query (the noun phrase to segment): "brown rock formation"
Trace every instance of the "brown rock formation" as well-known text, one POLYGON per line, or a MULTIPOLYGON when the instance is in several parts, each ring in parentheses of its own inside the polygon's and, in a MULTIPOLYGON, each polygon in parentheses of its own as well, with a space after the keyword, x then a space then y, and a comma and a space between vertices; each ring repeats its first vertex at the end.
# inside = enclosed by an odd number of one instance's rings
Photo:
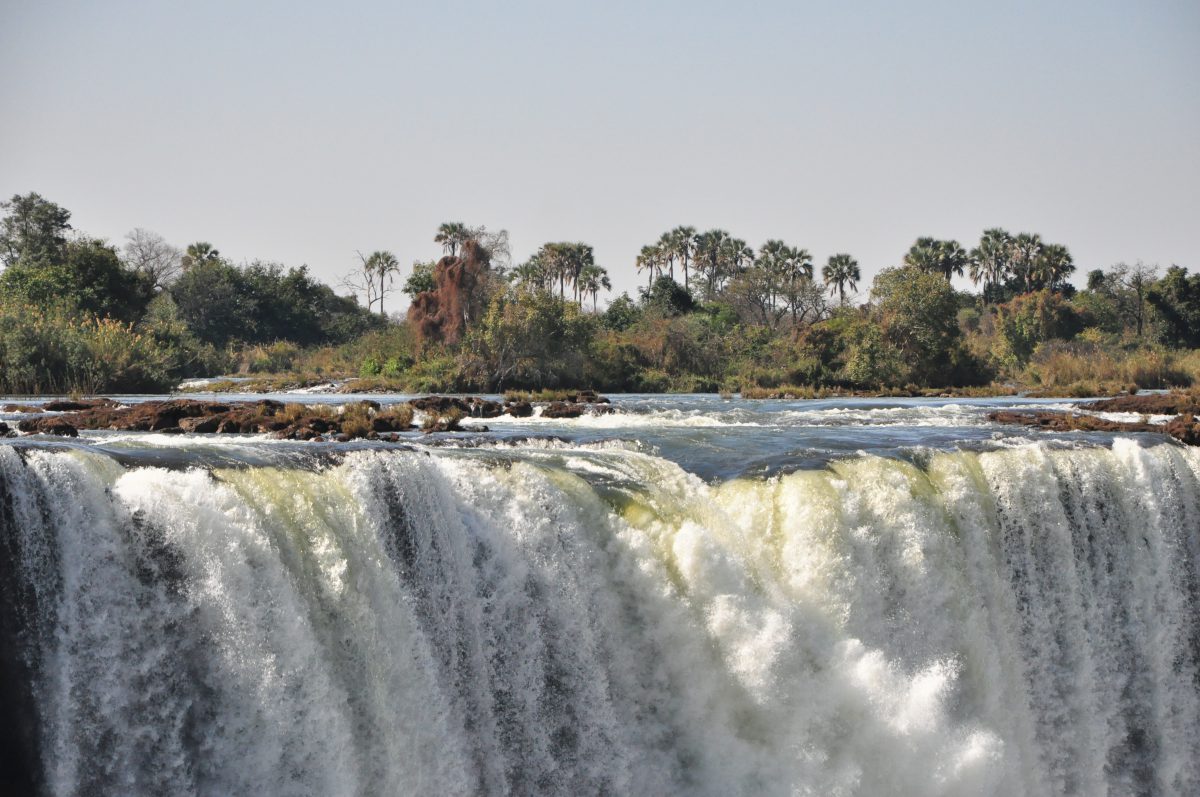
POLYGON ((466 241, 459 257, 443 257, 435 266, 433 275, 435 283, 434 290, 417 294, 410 307, 408 317, 422 342, 456 343, 461 339, 467 324, 482 313, 484 301, 484 287, 489 271, 489 257, 486 250, 474 241, 466 241))

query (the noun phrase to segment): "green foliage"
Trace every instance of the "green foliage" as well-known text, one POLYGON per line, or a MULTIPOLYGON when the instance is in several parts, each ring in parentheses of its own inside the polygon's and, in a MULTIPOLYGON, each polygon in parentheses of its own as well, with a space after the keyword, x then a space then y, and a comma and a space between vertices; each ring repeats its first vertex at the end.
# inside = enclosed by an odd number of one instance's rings
POLYGON ((169 290, 179 309, 180 316, 200 340, 223 348, 234 340, 249 343, 263 343, 286 340, 305 346, 345 342, 387 323, 357 305, 352 299, 337 296, 329 287, 310 278, 306 267, 286 269, 279 264, 256 262, 245 268, 239 268, 219 259, 204 259, 187 268, 169 290))
POLYGON ((1008 303, 997 308, 997 357, 1003 362, 1011 366, 1022 366, 1028 362, 1038 344, 1053 339, 1063 339, 1073 337, 1083 329, 1083 320, 1077 310, 1059 294, 1044 290, 1020 296, 1008 303))
POLYGON ((695 306, 695 302, 690 293, 668 276, 656 278, 649 290, 641 290, 641 303, 643 310, 665 317, 672 317, 691 312, 695 306))
POLYGON ((583 379, 585 362, 597 327, 594 317, 584 314, 576 304, 564 301, 544 291, 511 288, 496 293, 480 323, 470 332, 466 347, 468 354, 466 371, 471 382, 495 390, 513 387, 551 387, 580 385, 583 379))
POLYGON ((1162 279, 1149 289, 1147 299, 1158 314, 1161 329, 1160 338, 1167 345, 1193 348, 1200 347, 1200 273, 1188 276, 1186 268, 1171 266, 1162 279))
POLYGON ((134 331, 131 326, 116 320, 81 316, 64 305, 37 307, 10 300, 0 301, 0 391, 7 393, 44 393, 156 392, 168 389, 173 383, 170 352, 158 344, 152 336, 134 331))
POLYGON ((71 215, 69 211, 45 199, 38 194, 32 192, 26 195, 14 195, 10 201, 0 204, 5 213, 0 222, 0 262, 7 268, 23 262, 29 265, 43 265, 61 260, 63 251, 67 243, 66 232, 71 229, 69 221, 71 215))
POLYGON ((641 311, 635 302, 629 297, 628 293, 623 293, 611 302, 602 317, 601 322, 607 329, 621 331, 629 328, 641 318, 641 311))
POLYGON ((23 257, 0 273, 0 294, 37 306, 47 306, 60 301, 86 315, 109 317, 128 322, 139 320, 153 294, 153 284, 149 278, 125 267, 112 247, 98 240, 82 240, 65 244, 57 257, 50 259, 23 257))
POLYGON ((277 341, 270 344, 253 347, 245 355, 247 370, 251 373, 279 373, 291 370, 295 364, 300 354, 300 347, 293 343, 286 341, 277 341))
POLYGON ((412 270, 401 291, 408 295, 412 300, 417 294, 434 290, 436 286, 434 275, 435 262, 417 262, 413 264, 412 270))
POLYGON ((906 366, 904 380, 923 385, 965 385, 986 381, 981 365, 974 360, 965 349, 957 319, 959 304, 957 295, 944 276, 910 267, 904 267, 882 271, 873 282, 872 295, 877 303, 877 313, 883 340, 900 353, 906 366))

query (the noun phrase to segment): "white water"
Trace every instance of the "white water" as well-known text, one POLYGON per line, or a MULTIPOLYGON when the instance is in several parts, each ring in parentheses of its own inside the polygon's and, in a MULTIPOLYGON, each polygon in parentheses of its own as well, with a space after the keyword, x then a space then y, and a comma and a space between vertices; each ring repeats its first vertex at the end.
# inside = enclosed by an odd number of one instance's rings
POLYGON ((1036 443, 988 453, 934 453, 925 467, 869 456, 774 478, 707 484, 663 459, 625 447, 499 451, 359 451, 323 471, 269 468, 206 470, 125 469, 99 453, 0 449, 0 533, 18 537, 20 577, 35 590, 31 634, 46 786, 51 794, 355 795, 414 794, 1188 795, 1200 792, 1197 594, 1200 590, 1200 451, 1119 440, 1110 449, 1055 450, 1036 443))

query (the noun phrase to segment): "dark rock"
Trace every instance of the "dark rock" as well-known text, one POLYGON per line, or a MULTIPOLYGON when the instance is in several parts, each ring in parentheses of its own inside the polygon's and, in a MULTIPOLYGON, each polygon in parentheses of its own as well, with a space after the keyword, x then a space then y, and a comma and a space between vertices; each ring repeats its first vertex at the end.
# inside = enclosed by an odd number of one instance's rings
POLYGON ((586 407, 576 403, 568 403, 560 401, 555 401, 546 406, 543 410, 541 417, 551 419, 562 419, 577 418, 584 414, 586 407))
POLYGON ((531 403, 527 401, 516 401, 508 403, 503 410, 512 417, 522 418, 532 416, 533 412, 533 408, 531 403))
POLYGON ((481 418, 493 418, 503 414, 504 408, 500 403, 476 397, 428 396, 412 400, 410 403, 415 409, 439 415, 445 415, 452 409, 459 409, 465 416, 481 418))
POLYGON ((7 437, 14 436, 16 433, 10 429, 10 427, 5 423, 0 421, 0 437, 7 437))
POLYGON ((107 398, 92 399, 72 400, 68 399, 62 400, 53 400, 42 405, 42 408, 47 411, 69 412, 102 407, 115 407, 119 406, 117 402, 107 398))
POLYGON ((338 433, 334 438, 335 441, 341 443, 349 442, 352 438, 348 434, 342 433, 338 433))
POLYGON ((20 422, 19 428, 22 432, 34 434, 43 434, 74 437, 78 436, 77 428, 69 422, 60 416, 45 417, 25 419, 20 422))
POLYGON ((189 433, 213 433, 217 432, 224 416, 216 415, 205 417, 196 417, 184 418, 179 421, 179 428, 183 431, 189 433))

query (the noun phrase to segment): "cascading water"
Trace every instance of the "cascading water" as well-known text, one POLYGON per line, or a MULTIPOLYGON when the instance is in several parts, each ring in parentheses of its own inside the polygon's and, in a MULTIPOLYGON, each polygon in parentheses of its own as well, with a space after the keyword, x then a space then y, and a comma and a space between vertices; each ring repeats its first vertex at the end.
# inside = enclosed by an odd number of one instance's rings
POLYGON ((982 453, 935 453, 919 463, 865 455, 773 478, 707 483, 662 458, 619 444, 420 451, 357 451, 325 467, 169 468, 123 466, 101 452, 0 448, 0 574, 4 579, 4 701, 29 727, 18 743, 27 778, 51 795, 150 794, 249 795, 507 794, 1100 795, 1200 794, 1200 578, 1200 451, 1117 439, 1111 448, 1064 449, 1033 443, 982 453))

